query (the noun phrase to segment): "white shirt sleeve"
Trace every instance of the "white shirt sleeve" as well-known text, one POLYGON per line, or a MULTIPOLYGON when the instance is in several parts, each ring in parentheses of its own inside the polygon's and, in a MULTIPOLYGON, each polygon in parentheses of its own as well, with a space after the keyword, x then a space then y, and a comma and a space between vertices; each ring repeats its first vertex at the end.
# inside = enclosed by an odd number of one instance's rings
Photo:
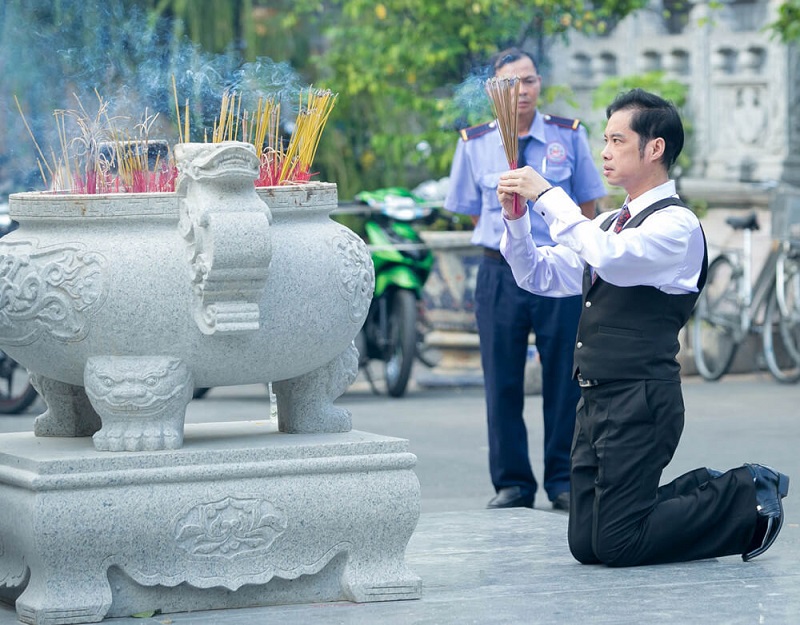
POLYGON ((508 262, 517 283, 520 287, 533 293, 553 297, 575 296, 581 293, 584 263, 580 257, 567 247, 561 245, 536 247, 530 232, 530 221, 527 211, 521 218, 511 221, 505 220, 505 228, 500 245, 500 251, 508 262))
POLYGON ((637 227, 624 229, 618 234, 600 229, 600 224, 608 215, 602 215, 591 221, 581 215, 580 210, 561 189, 555 188, 544 195, 533 207, 544 218, 550 229, 551 237, 559 244, 554 248, 535 248, 531 251, 532 243, 523 248, 516 238, 522 235, 514 222, 506 222, 506 237, 511 243, 506 257, 520 286, 537 293, 554 296, 563 295, 565 290, 577 287, 579 293, 582 274, 576 276, 576 270, 587 262, 605 282, 623 287, 643 285, 652 286, 667 293, 696 292, 704 251, 704 239, 699 222, 692 212, 680 206, 667 207, 652 214, 637 227), (548 286, 556 290, 549 293, 548 286))

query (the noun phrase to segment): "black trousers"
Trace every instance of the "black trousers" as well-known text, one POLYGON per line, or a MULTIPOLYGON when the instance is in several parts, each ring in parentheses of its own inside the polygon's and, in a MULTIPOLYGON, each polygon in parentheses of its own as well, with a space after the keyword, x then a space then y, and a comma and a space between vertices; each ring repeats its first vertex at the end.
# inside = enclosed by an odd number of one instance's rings
POLYGON ((659 488, 662 471, 672 459, 683 429, 684 406, 680 382, 642 380, 613 382, 583 389, 577 412, 577 421, 571 456, 571 503, 568 538, 571 553, 581 563, 602 563, 612 566, 630 566, 692 560, 745 553, 754 533, 757 519, 755 486, 749 469, 741 466, 713 479, 705 468, 696 469, 659 488))

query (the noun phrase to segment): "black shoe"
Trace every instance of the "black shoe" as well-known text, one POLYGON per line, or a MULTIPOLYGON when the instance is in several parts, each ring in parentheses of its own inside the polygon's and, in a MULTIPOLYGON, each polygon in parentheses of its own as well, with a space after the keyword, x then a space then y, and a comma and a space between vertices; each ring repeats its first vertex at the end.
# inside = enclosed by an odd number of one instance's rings
POLYGON ((774 542, 782 527, 784 514, 783 513, 782 499, 788 495, 789 477, 767 466, 755 464, 746 464, 754 477, 756 492, 758 519, 755 532, 747 551, 742 556, 743 561, 748 561, 764 553, 774 542))
POLYGON ((487 503, 487 508, 509 508, 520 507, 533 508, 534 495, 519 486, 514 486, 500 489, 494 497, 487 503))
POLYGON ((568 491, 564 491, 557 496, 552 502, 552 506, 554 510, 569 512, 570 506, 570 494, 568 491))

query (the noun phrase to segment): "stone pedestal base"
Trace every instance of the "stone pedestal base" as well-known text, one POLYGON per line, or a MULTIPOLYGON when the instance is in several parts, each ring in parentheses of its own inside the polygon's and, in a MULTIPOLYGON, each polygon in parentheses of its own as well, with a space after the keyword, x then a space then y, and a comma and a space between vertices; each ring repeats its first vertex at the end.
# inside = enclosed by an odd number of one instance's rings
POLYGON ((412 469, 416 462, 405 441, 356 431, 339 434, 282 434, 268 421, 187 425, 183 450, 110 454, 94 450, 91 438, 37 438, 28 433, 0 435, 0 599, 15 603, 20 621, 40 625, 92 622, 149 611, 172 612, 279 604, 345 600, 360 602, 420 598, 421 580, 404 563, 405 548, 419 517, 419 483, 412 469))

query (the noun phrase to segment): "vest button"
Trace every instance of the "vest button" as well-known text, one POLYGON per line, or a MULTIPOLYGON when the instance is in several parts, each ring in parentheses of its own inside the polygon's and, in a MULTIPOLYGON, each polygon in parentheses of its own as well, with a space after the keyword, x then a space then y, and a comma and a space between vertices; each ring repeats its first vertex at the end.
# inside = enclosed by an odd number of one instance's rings
POLYGON ((586 301, 585 303, 585 307, 588 308, 590 308, 592 304, 591 301, 586 301))
POLYGON ((584 343, 580 342, 581 341, 577 342, 576 347, 578 349, 582 348, 583 344, 584 343))

